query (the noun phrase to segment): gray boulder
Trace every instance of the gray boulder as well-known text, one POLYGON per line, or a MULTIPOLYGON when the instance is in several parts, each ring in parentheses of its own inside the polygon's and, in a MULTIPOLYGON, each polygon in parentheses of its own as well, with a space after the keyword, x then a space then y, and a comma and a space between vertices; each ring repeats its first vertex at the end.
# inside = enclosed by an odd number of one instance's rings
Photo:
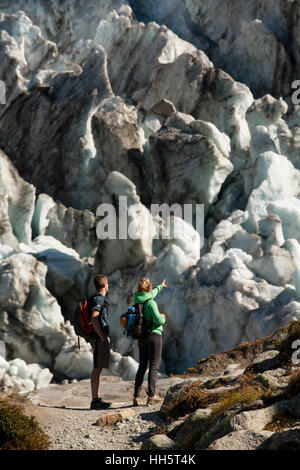
POLYGON ((178 399, 180 396, 188 386, 195 381, 199 380, 197 379, 187 379, 180 383, 174 385, 169 388, 164 399, 164 401, 161 407, 160 412, 162 415, 168 416, 169 409, 171 408, 173 404, 175 404, 178 399))
POLYGON ((280 410, 280 406, 275 404, 266 408, 262 408, 248 411, 241 411, 241 406, 237 405, 236 409, 231 409, 226 412, 205 432, 202 435, 195 445, 196 450, 206 449, 215 441, 237 431, 263 431, 265 427, 280 410))
POLYGON ((159 434, 154 436, 153 436, 142 444, 141 449, 142 450, 177 450, 178 446, 174 443, 174 441, 167 436, 163 434, 159 434))
POLYGON ((222 438, 216 440, 208 446, 207 450, 255 450, 265 441, 274 433, 268 431, 242 430, 230 433, 222 438))
POLYGON ((290 400, 285 402, 285 408, 288 414, 292 415, 293 417, 298 418, 300 419, 300 394, 298 394, 295 396, 290 400))
POLYGON ((275 433, 262 443, 257 449, 260 450, 300 450, 300 428, 299 424, 287 430, 280 431, 275 433))
POLYGON ((179 432, 176 434, 175 441, 181 449, 189 449, 193 448, 194 443, 198 440, 199 436, 203 433, 203 429, 207 426, 207 421, 211 414, 211 409, 207 408, 203 409, 198 409, 187 418, 184 423, 180 428, 179 432))

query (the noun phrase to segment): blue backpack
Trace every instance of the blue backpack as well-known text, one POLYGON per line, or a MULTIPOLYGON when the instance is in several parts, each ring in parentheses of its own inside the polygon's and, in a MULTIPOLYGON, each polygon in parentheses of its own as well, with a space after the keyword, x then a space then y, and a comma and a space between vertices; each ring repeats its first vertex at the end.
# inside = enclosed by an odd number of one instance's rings
POLYGON ((143 313, 144 305, 149 299, 148 299, 142 303, 138 303, 133 305, 134 306, 129 306, 127 312, 120 316, 120 325, 124 330, 123 334, 125 334, 129 337, 131 337, 134 339, 143 339, 149 336, 149 324, 147 323, 143 313))

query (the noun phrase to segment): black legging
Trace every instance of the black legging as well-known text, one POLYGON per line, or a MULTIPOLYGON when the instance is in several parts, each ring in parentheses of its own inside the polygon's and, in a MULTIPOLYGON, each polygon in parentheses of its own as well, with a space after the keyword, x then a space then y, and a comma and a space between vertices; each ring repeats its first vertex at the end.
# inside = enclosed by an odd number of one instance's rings
POLYGON ((139 350, 140 358, 139 367, 136 375, 134 397, 139 397, 141 388, 148 365, 149 363, 148 384, 148 390, 147 394, 151 397, 155 395, 156 385, 157 376, 161 358, 162 350, 162 335, 152 333, 149 337, 138 342, 139 346, 139 350))

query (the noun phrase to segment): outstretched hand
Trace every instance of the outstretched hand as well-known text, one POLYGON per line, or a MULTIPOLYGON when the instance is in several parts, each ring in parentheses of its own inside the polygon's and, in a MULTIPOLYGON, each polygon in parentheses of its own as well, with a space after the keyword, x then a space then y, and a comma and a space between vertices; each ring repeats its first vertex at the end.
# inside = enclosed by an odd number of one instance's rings
POLYGON ((165 289, 167 287, 166 283, 166 279, 165 278, 161 284, 165 289))

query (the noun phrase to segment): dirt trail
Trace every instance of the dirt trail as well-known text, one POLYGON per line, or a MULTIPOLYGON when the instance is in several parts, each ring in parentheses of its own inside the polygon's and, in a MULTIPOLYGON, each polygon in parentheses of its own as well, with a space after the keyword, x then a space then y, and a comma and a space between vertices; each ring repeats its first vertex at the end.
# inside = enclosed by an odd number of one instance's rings
MULTIPOLYGON (((103 411, 90 410, 90 381, 86 380, 64 385, 53 385, 25 395, 26 399, 24 405, 25 413, 36 417, 43 430, 47 433, 51 441, 51 450, 139 450, 143 441, 147 440, 158 426, 162 426, 165 422, 159 413, 160 405, 146 406, 146 395, 144 390, 142 398, 143 405, 138 407, 132 407, 133 381, 124 381, 120 378, 107 376, 102 379, 102 398, 112 402, 111 409, 103 411), (100 418, 108 414, 114 414, 120 412, 131 415, 113 425, 99 426, 95 424, 100 418)), ((169 387, 183 380, 178 378, 158 379, 157 390, 158 395, 164 397, 169 387)))

